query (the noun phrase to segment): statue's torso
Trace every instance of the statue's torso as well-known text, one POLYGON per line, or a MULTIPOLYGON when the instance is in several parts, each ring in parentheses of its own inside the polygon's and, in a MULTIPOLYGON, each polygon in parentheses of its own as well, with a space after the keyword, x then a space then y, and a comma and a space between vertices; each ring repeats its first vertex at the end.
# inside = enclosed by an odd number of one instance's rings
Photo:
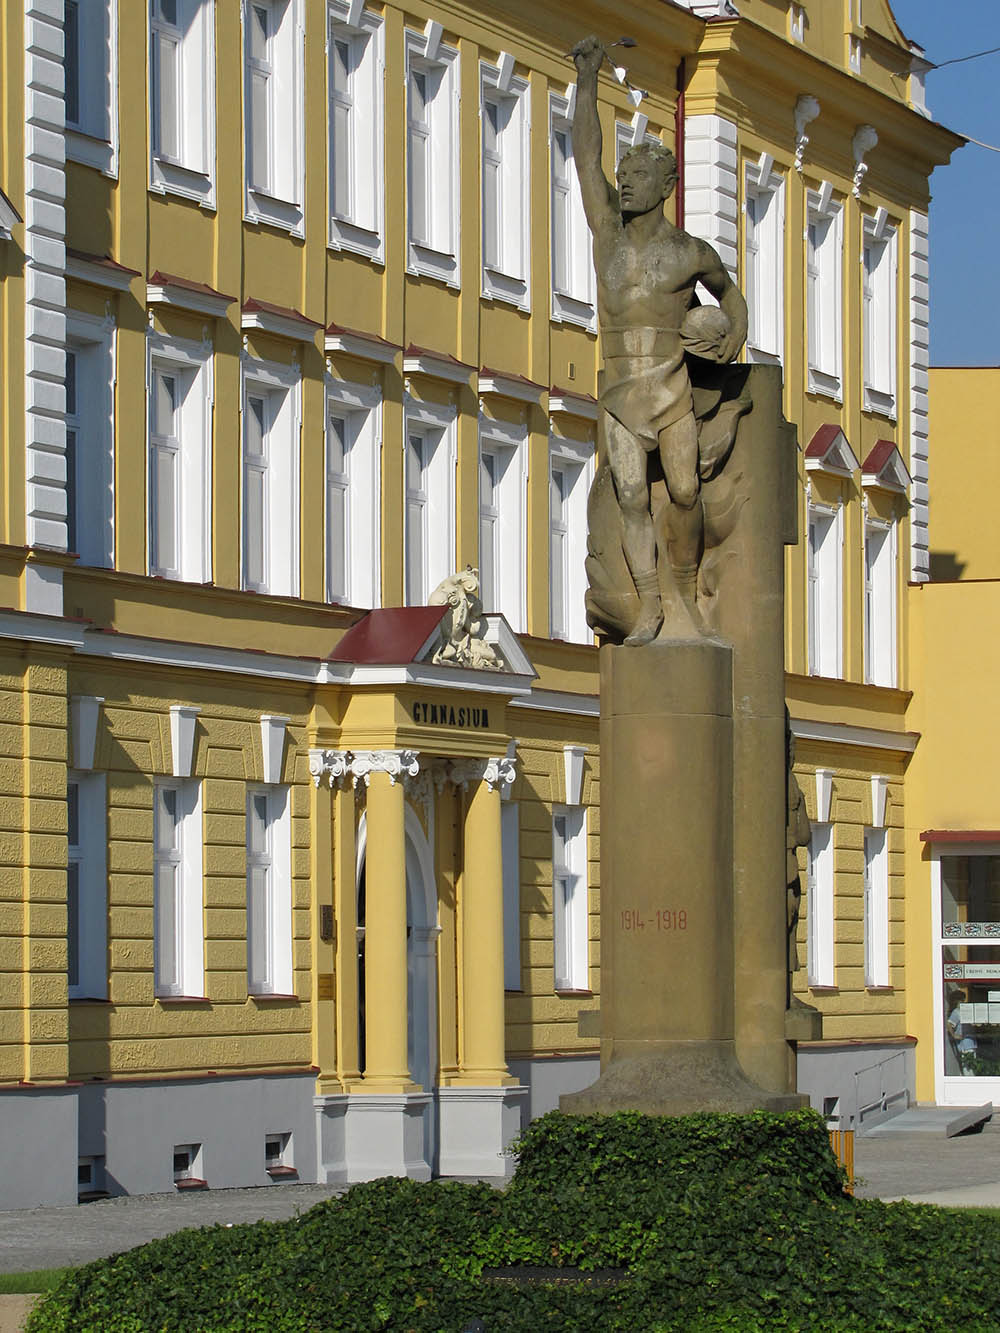
POLYGON ((665 223, 650 239, 633 238, 628 225, 616 227, 594 237, 595 265, 598 277, 598 309, 601 328, 630 328, 646 326, 677 330, 692 303, 696 279, 703 265, 700 243, 683 231, 669 226, 665 223))

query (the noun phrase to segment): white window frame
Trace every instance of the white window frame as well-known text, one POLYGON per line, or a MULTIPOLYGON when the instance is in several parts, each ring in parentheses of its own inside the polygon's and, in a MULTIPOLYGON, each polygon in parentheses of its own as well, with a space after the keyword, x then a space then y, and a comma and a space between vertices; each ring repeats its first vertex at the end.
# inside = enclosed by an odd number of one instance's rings
POLYGON ((589 958, 589 894, 587 852, 587 807, 556 805, 553 809, 552 823, 554 983, 555 991, 590 991, 589 958))
POLYGON ((813 822, 807 853, 807 961, 809 986, 815 988, 833 988, 836 982, 835 933, 835 869, 834 824, 813 822))
POLYGON ((248 221, 270 225, 299 237, 304 236, 304 24, 301 0, 242 0, 244 64, 243 86, 245 143, 244 150, 245 216, 248 221), (263 55, 255 56, 253 35, 256 31, 255 9, 268 14, 268 32, 263 55), (267 76, 267 93, 255 92, 255 79, 267 76), (264 124, 266 141, 262 146, 255 133, 255 122, 264 124), (257 99, 265 100, 257 120, 257 99))
POLYGON ((157 997, 183 996, 201 999, 204 990, 203 859, 203 821, 201 783, 198 779, 179 780, 157 779, 153 783, 154 971, 154 992, 157 997), (165 926, 171 934, 176 963, 168 972, 162 958, 162 944, 165 926), (161 883, 161 874, 171 866, 175 871, 173 901, 168 903, 162 896, 168 891, 161 883), (174 813, 172 819, 166 804, 160 801, 167 790, 175 793, 174 813), (172 824, 172 840, 166 837, 172 824))
POLYGON ((415 399, 407 394, 404 406, 404 605, 423 605, 438 584, 455 571, 456 460, 456 407, 444 407, 415 399), (410 495, 407 475, 411 434, 426 440, 430 453, 425 465, 426 479, 422 527, 422 569, 410 570, 411 532, 417 505, 410 495))
POLYGON ((290 788, 286 785, 264 786, 254 785, 247 788, 246 820, 247 900, 247 993, 290 995, 294 993, 292 924, 292 853, 290 788), (260 838, 254 838, 258 805, 263 805, 264 817, 259 828, 260 838))
POLYGON ((67 775, 67 805, 76 802, 76 818, 68 820, 67 869, 67 942, 72 957, 71 941, 75 941, 76 979, 70 974, 68 990, 69 998, 106 999, 108 994, 107 939, 108 896, 107 857, 107 802, 105 774, 69 771, 67 775), (75 896, 69 887, 75 876, 75 896))
POLYGON ((215 0, 176 0, 177 24, 164 23, 159 16, 161 0, 149 0, 150 46, 149 57, 150 169, 149 189, 158 193, 182 195, 214 210, 215 202, 216 115, 215 110, 215 0), (153 71, 164 50, 170 45, 176 46, 176 108, 166 114, 157 104, 158 90, 153 71))
POLYGON ((481 414, 479 420, 479 475, 480 595, 486 612, 502 612, 515 632, 524 632, 527 626, 526 572, 527 527, 528 425, 507 423, 481 414), (500 466, 494 491, 494 514, 483 503, 484 457, 491 454, 500 466), (493 586, 487 588, 482 580, 484 571, 483 548, 489 526, 493 528, 493 586))
POLYGON ((244 356, 242 397, 241 540, 242 563, 241 584, 242 588, 276 596, 298 597, 300 584, 300 521, 301 377, 298 366, 288 367, 244 356), (261 581, 252 580, 248 577, 250 544, 257 534, 250 532, 247 520, 247 474, 250 464, 247 449, 251 397, 262 397, 266 405, 264 453, 261 465, 266 471, 264 486, 263 532, 261 536, 261 581))
POLYGON ((807 577, 808 674, 841 679, 843 671, 843 505, 829 506, 808 503, 807 509, 807 577), (821 524, 825 534, 818 546, 814 541, 813 533, 821 524))
POLYGON ((789 7, 789 32, 790 38, 793 42, 804 43, 805 39, 806 13, 804 5, 791 0, 789 7))
POLYGON ((886 210, 880 208, 875 215, 864 215, 861 266, 862 274, 864 409, 895 420, 897 412, 898 311, 898 231, 889 221, 886 210))
POLYGON ((171 339, 151 333, 148 337, 147 392, 147 521, 148 565, 150 574, 197 583, 210 582, 212 574, 211 523, 211 476, 213 393, 213 350, 210 344, 171 339), (176 375, 179 387, 179 424, 175 514, 177 565, 172 569, 155 565, 153 532, 155 501, 152 461, 154 448, 153 423, 153 378, 157 370, 176 375))
POLYGON ((69 100, 70 70, 74 60, 70 48, 70 24, 64 20, 66 35, 65 61, 67 74, 66 159, 96 168, 111 178, 117 178, 119 141, 118 118, 118 0, 77 0, 77 19, 75 63, 77 94, 77 112, 73 116, 69 100))
POLYGON ((887 988, 890 984, 888 830, 883 827, 877 828, 869 827, 864 830, 864 916, 865 986, 870 989, 887 988))
POLYGON ((870 684, 893 687, 897 684, 897 524, 867 518, 864 525, 864 586, 865 598, 864 633, 865 681, 870 684), (873 547, 877 541, 878 549, 873 558, 873 547))
POLYGON ((436 45, 423 33, 405 30, 407 133, 407 271, 439 280, 454 288, 460 287, 460 202, 459 51, 440 42, 439 25, 428 24, 439 31, 436 45), (425 102, 425 119, 414 120, 413 74, 425 76, 429 93, 425 102), (418 139, 425 144, 425 173, 422 192, 414 187, 420 160, 413 147, 418 139), (416 197, 422 193, 426 206, 418 210, 416 197), (434 46, 433 55, 426 52, 429 45, 434 46))
POLYGON ((586 620, 585 599, 587 584, 585 565, 587 521, 587 502, 594 474, 594 446, 552 434, 549 443, 548 490, 549 572, 550 637, 572 642, 593 643, 593 633, 586 620), (554 464, 572 477, 561 526, 557 529, 553 513, 553 472, 554 464), (561 623, 557 623, 554 581, 556 574, 554 543, 559 537, 565 537, 561 587, 563 611, 561 623))
POLYGON ((638 123, 615 120, 615 167, 616 173, 623 157, 631 148, 640 144, 662 147, 662 141, 659 135, 643 127, 646 117, 641 113, 637 113, 638 123))
POLYGON ((381 606, 381 510, 382 389, 327 378, 325 546, 326 596, 328 601, 368 609, 381 606), (342 537, 346 588, 333 588, 333 542, 339 539, 333 530, 331 492, 335 488, 344 490, 345 530, 342 537), (332 466, 331 443, 334 417, 343 423, 345 467, 339 475, 332 466))
POLYGON ((571 324, 596 332, 596 275, 593 262, 592 240, 584 209, 572 148, 572 107, 567 97, 549 93, 550 258, 552 299, 551 320, 571 324), (558 134, 565 136, 565 173, 558 176, 554 136, 558 134))
POLYGON ((67 312, 67 354, 75 356, 75 414, 67 401, 67 501, 68 529, 76 539, 71 543, 83 565, 110 568, 114 566, 115 538, 114 488, 116 349, 116 330, 112 321, 72 311, 67 312), (75 432, 75 447, 70 444, 70 431, 75 432))
POLYGON ((503 910, 504 987, 505 991, 522 991, 521 969, 520 832, 519 803, 505 800, 501 805, 501 827, 503 910))
POLYGON ((833 200, 829 183, 825 183, 819 191, 808 191, 805 242, 806 253, 808 390, 841 402, 843 395, 843 204, 833 200))
POLYGON ((361 254, 378 263, 384 263, 384 207, 385 173, 384 114, 385 37, 383 16, 340 0, 330 0, 328 11, 328 118, 329 246, 361 254), (350 66, 347 72, 347 88, 341 91, 334 89, 335 45, 338 41, 348 45, 350 66), (336 198, 336 164, 338 152, 346 157, 346 202, 336 198), (344 142, 338 143, 335 128, 335 105, 342 106, 347 123, 344 142))
POLYGON ((749 324, 746 348, 747 360, 753 363, 782 364, 784 349, 784 324, 785 316, 784 249, 785 175, 775 168, 767 154, 763 154, 758 162, 745 164, 744 224, 745 246, 744 294, 747 300, 749 324))
POLYGON ((480 90, 482 261, 483 296, 505 302, 525 311, 530 310, 530 101, 528 80, 513 76, 503 67, 480 62, 480 90), (496 144, 487 146, 489 108, 494 107, 497 117, 496 144))

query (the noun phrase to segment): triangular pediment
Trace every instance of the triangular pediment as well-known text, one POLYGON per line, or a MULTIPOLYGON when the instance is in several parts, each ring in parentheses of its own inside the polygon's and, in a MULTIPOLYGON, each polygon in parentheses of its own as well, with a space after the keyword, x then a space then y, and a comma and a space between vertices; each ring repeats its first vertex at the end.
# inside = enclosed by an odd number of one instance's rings
POLYGON ((860 465, 842 429, 835 424, 827 424, 819 428, 815 433, 805 451, 805 466, 808 471, 818 471, 845 478, 850 478, 856 473, 860 465))
POLYGON ((876 488, 903 494, 907 494, 912 480, 904 461, 895 443, 890 440, 878 440, 862 464, 862 485, 866 488, 876 488))

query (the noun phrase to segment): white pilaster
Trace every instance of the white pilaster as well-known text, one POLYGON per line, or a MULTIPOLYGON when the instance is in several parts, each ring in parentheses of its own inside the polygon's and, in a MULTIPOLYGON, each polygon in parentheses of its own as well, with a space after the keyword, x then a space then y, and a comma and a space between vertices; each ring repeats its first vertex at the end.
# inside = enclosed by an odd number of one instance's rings
POLYGON ((731 279, 738 282, 738 219, 739 215, 737 129, 736 124, 714 114, 686 117, 684 133, 685 228, 690 234, 707 241, 716 249, 731 279))
POLYGON ((912 479, 910 521, 910 580, 917 582, 927 581, 929 574, 928 500, 929 464, 928 391, 929 343, 929 247, 928 216, 912 209, 909 215, 909 331, 910 377, 910 446, 909 469, 912 479))

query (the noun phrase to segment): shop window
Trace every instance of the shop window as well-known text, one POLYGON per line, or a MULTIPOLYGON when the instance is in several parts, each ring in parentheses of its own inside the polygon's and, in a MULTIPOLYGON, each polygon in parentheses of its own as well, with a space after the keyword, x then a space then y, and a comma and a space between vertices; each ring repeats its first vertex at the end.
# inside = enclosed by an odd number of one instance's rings
POLYGON ((254 591, 296 597, 299 589, 299 476, 300 392, 298 371, 253 361, 244 363, 243 452, 243 587, 254 591))
POLYGON ((565 97, 551 96, 549 114, 552 319, 575 324, 590 330, 596 329, 596 280, 592 256, 592 240, 585 213, 573 156, 571 106, 565 97))
POLYGON ((766 153, 759 163, 747 164, 745 184, 745 259, 744 290, 749 316, 747 355, 749 361, 780 364, 783 356, 784 288, 784 177, 774 169, 766 153))
POLYGON ((158 781, 154 786, 154 993, 160 997, 180 996, 201 997, 204 988, 203 947, 203 854, 201 784, 195 780, 182 781, 158 781))
POLYGON ((587 873, 586 810, 581 807, 554 807, 552 823, 553 849, 553 914, 555 990, 560 991, 589 991, 589 959, 588 955, 589 911, 587 873))
POLYGON ((483 295, 529 309, 530 164, 529 159, 530 118, 527 80, 511 77, 505 68, 482 64, 480 113, 482 138, 481 189, 483 295))
POLYGON ((586 585, 585 561, 586 553, 586 507, 593 466, 591 450, 586 446, 573 447, 572 442, 553 436, 550 440, 549 511, 550 598, 550 633, 553 638, 590 643, 594 637, 586 621, 585 601, 586 585))
POLYGON ((243 15, 244 49, 244 117, 245 135, 246 215, 251 221, 265 222, 299 236, 304 235, 303 212, 304 173, 303 162, 303 80, 302 61, 303 39, 301 0, 244 0, 243 15))
POLYGON ((266 788, 252 788, 247 794, 247 925, 248 991, 252 994, 292 994, 294 990, 292 946, 291 818, 289 789, 286 785, 266 788))
POLYGON ((102 773, 69 774, 67 785, 67 933, 68 993, 70 998, 105 999, 108 991, 107 962, 107 859, 106 779, 102 773))
POLYGON ((64 19, 64 55, 67 158, 99 169, 109 175, 116 175, 118 142, 117 105, 117 0, 65 0, 64 19))
POLYGON ((208 206, 214 206, 215 135, 215 5, 213 0, 150 0, 149 94, 150 98, 150 188, 163 192, 181 194, 208 206))
MULTIPOLYGON (((933 862, 940 891, 940 994, 942 1003, 944 1100, 968 1104, 968 1091, 959 1090, 948 1098, 948 1078, 1000 1080, 1000 855, 995 852, 976 854, 943 854, 933 862)), ((997 1100, 996 1085, 984 1084, 982 1095, 976 1091, 976 1101, 997 1100)))
POLYGON ((818 506, 809 506, 807 563, 808 663, 810 674, 838 678, 842 675, 842 508, 830 509, 818 506))
POLYGON ((210 498, 211 458, 212 351, 201 344, 168 340, 153 334, 148 340, 150 347, 149 398, 149 573, 163 577, 201 583, 211 580, 210 498))
POLYGON ((112 567, 114 562, 114 331, 107 322, 72 312, 67 312, 66 393, 67 547, 78 554, 82 565, 112 567))
POLYGON ((808 387, 810 391, 828 396, 839 402, 842 398, 842 316, 843 312, 842 247, 843 207, 833 200, 829 186, 825 185, 821 191, 807 193, 806 257, 807 289, 808 387))
POLYGON ((328 384, 326 452, 327 460, 326 547, 326 584, 328 601, 369 609, 381 604, 380 514, 381 393, 378 389, 331 380, 328 384))
POLYGON ((382 17, 364 8, 354 17, 354 7, 337 0, 329 6, 329 38, 328 42, 330 243, 335 247, 355 251, 381 263, 384 258, 384 134, 383 126, 384 26, 382 17))
POLYGON ((863 295, 864 408, 894 419, 896 415, 897 351, 897 240, 895 227, 890 226, 884 209, 863 218, 863 254, 862 273, 863 295))
POLYGON ((480 595, 485 611, 503 612, 514 631, 525 630, 526 548, 525 498, 527 478, 527 428, 480 417, 480 454, 479 551, 480 595))
POLYGON ((440 582, 454 572, 455 460, 455 408, 446 409, 408 398, 406 402, 404 564, 406 605, 425 605, 430 594, 440 582))
POLYGON ((807 918, 808 978, 810 987, 833 987, 835 983, 835 891, 833 825, 828 823, 813 823, 810 843, 807 852, 807 918))
POLYGON ((408 246, 408 270, 436 278, 458 287, 459 283, 459 72, 458 51, 440 43, 439 25, 427 25, 438 33, 436 44, 425 34, 406 31, 407 87, 408 246))

